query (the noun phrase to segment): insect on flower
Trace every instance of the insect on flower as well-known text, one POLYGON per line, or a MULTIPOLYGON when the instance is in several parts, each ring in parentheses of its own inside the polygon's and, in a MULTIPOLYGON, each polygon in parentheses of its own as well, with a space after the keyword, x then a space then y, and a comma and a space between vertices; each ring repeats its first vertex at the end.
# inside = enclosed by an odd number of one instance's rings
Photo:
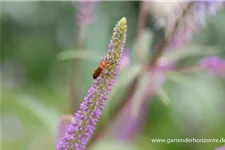
POLYGON ((95 79, 99 76, 103 69, 107 66, 108 62, 106 61, 102 61, 96 70, 94 70, 93 77, 93 79, 95 79))
POLYGON ((104 70, 107 66, 108 68, 110 64, 111 65, 115 63, 117 61, 110 63, 107 61, 101 61, 101 62, 97 69, 95 71, 94 69, 93 75, 93 79, 99 78, 97 77, 101 74, 102 70, 104 70))

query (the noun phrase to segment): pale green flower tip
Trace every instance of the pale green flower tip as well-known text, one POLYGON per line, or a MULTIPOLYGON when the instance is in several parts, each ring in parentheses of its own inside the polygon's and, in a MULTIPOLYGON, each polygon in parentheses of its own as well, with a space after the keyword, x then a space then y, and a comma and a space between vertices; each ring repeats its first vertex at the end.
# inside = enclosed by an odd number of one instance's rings
POLYGON ((120 21, 119 20, 120 24, 122 24, 126 25, 127 23, 127 21, 126 17, 123 17, 120 21))
POLYGON ((126 17, 123 17, 118 23, 117 25, 122 29, 125 31, 127 30, 127 21, 126 17))

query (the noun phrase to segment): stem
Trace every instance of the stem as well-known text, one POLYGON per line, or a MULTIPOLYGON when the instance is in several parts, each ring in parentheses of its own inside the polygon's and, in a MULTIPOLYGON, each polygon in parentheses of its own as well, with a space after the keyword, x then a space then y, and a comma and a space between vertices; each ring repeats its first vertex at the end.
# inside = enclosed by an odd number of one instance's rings
MULTIPOLYGON (((174 70, 174 72, 179 72, 183 73, 188 72, 194 72, 200 69, 199 66, 195 65, 193 66, 179 67, 174 70)), ((173 71, 172 70, 172 72, 173 72, 173 71)))
MULTIPOLYGON (((72 73, 71 75, 69 95, 70 95, 69 108, 69 112, 73 114, 78 108, 76 101, 79 97, 79 90, 78 92, 79 88, 77 85, 78 80, 78 71, 76 70, 79 70, 79 66, 80 60, 76 59, 74 59, 74 63, 72 73)), ((81 50, 83 46, 84 39, 86 28, 86 24, 84 23, 79 26, 78 39, 76 43, 77 43, 76 49, 81 50)))
POLYGON ((156 64, 158 60, 161 56, 165 48, 168 43, 168 40, 165 38, 164 38, 160 41, 159 46, 157 49, 156 53, 155 53, 150 61, 150 65, 149 63, 150 67, 156 66, 154 65, 156 64))
POLYGON ((141 62, 143 59, 143 55, 142 40, 142 34, 145 28, 146 23, 148 14, 147 13, 146 8, 145 10, 145 5, 146 5, 144 1, 139 2, 141 3, 140 5, 140 9, 138 21, 137 36, 137 47, 135 51, 137 62, 141 62))
MULTIPOLYGON (((153 55, 152 59, 151 59, 149 64, 150 68, 156 65, 157 63, 159 58, 160 58, 167 46, 170 41, 170 39, 169 39, 165 36, 161 41, 159 46, 155 52, 157 52, 153 55)), ((178 19, 175 23, 175 25, 171 34, 171 36, 172 38, 175 34, 179 26, 180 22, 182 22, 182 18, 184 18, 187 14, 189 10, 193 6, 194 2, 190 2, 187 7, 188 8, 184 9, 183 14, 182 14, 180 19, 178 19)))

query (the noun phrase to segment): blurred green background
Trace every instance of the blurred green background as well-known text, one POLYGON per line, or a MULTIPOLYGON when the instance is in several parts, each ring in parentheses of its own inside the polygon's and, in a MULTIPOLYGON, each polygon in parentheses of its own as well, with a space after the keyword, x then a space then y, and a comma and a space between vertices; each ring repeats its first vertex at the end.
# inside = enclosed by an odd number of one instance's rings
MULTIPOLYGON (((68 112, 70 78, 74 63, 73 59, 67 59, 65 55, 64 60, 59 60, 58 56, 61 52, 73 50, 76 46, 78 27, 75 19, 77 7, 77 2, 71 2, 4 2, 1 1, 1 46, 1 123, 1 146, 2 150, 8 150, 12 149, 23 150, 48 150, 55 149, 56 129, 57 123, 61 115, 68 112)), ((218 138, 225 137, 225 84, 224 79, 206 75, 203 73, 198 73, 187 76, 179 76, 173 75, 165 84, 164 88, 172 104, 166 105, 159 100, 164 98, 159 96, 155 96, 147 111, 147 116, 142 118, 146 120, 144 127, 135 139, 133 143, 132 148, 140 150, 150 149, 159 150, 181 149, 190 150, 202 150, 213 149, 222 143, 198 144, 179 144, 151 143, 150 138, 176 138, 191 137, 218 138)), ((99 62, 107 48, 114 26, 123 16, 127 17, 128 23, 128 36, 126 47, 131 50, 132 62, 134 65, 134 45, 136 37, 139 6, 139 2, 102 2, 97 5, 96 14, 96 21, 88 27, 85 38, 83 50, 90 56, 80 60, 80 67, 76 71, 79 76, 78 84, 80 96, 76 98, 77 107, 87 93, 88 89, 92 83, 92 74, 99 62)), ((225 54, 225 8, 214 17, 207 20, 207 25, 198 32, 186 48, 192 47, 199 47, 204 52, 205 47, 213 47, 212 54, 217 54, 224 58, 225 54)), ((198 57, 185 57, 181 63, 195 62, 198 57)), ((131 149, 131 144, 124 144, 122 148, 112 143, 115 149, 131 149)), ((102 145, 101 149, 109 149, 110 143, 102 145)))

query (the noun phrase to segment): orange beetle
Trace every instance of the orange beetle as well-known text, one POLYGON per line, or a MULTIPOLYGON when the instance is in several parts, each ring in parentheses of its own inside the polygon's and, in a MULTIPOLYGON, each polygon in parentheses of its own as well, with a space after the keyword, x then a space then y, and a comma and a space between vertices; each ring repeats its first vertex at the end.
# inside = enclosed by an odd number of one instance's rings
POLYGON ((94 79, 95 79, 99 76, 102 71, 108 64, 108 62, 106 61, 102 61, 99 66, 95 71, 94 69, 93 78, 94 79))

